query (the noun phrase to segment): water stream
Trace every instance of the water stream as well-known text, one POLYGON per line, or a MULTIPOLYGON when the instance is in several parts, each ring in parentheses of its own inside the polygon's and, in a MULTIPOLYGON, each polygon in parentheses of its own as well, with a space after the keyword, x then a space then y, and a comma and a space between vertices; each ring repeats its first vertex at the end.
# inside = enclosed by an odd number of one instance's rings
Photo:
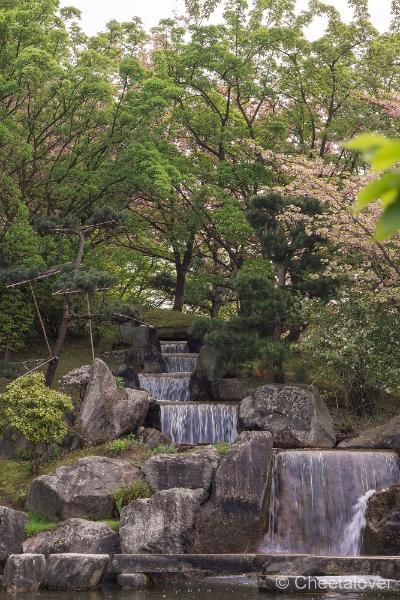
POLYGON ((368 497, 372 494, 371 490, 380 490, 400 481, 399 459, 396 453, 388 451, 373 451, 329 450, 323 451, 291 450, 277 452, 274 461, 274 470, 270 509, 270 528, 262 547, 263 551, 306 553, 321 555, 358 555, 360 551, 362 531, 365 524, 365 513, 368 497))

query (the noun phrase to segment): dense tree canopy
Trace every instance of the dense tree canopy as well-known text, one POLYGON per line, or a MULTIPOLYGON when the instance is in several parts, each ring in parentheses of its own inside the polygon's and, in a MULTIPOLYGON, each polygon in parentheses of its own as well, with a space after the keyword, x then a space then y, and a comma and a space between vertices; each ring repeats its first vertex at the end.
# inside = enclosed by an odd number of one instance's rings
MULTIPOLYGON (((140 306, 165 306, 217 319, 214 327, 208 327, 208 341, 224 350, 226 336, 237 334, 247 355, 226 357, 231 369, 239 371, 243 362, 273 371, 276 378, 283 379, 283 361, 311 320, 309 309, 330 316, 329 303, 349 290, 361 300, 365 293, 368 316, 387 309, 394 320, 399 310, 400 265, 398 236, 385 240, 372 240, 380 205, 372 204, 365 212, 354 214, 352 207, 358 192, 375 176, 368 171, 368 159, 347 143, 364 132, 399 137, 400 37, 397 3, 393 3, 393 21, 384 34, 371 25, 366 0, 352 0, 353 20, 344 23, 335 7, 313 0, 301 14, 295 11, 295 0, 186 0, 186 15, 163 20, 149 33, 137 18, 121 23, 110 21, 105 31, 89 38, 79 27, 79 12, 72 8, 60 9, 57 0, 0 0, 0 351, 18 351, 40 328, 28 287, 6 288, 11 267, 36 273, 74 262, 77 277, 84 253, 87 272, 106 271, 117 279, 110 298, 140 306), (107 227, 95 217, 108 209, 125 215, 118 227, 107 227), (309 40, 306 31, 313 19, 323 16, 327 26, 318 39, 309 40), (216 25, 208 16, 220 5, 224 6, 223 19, 216 25), (61 236, 57 223, 73 234, 61 236), (53 223, 45 231, 38 222, 53 223), (89 224, 91 235, 80 235, 89 224)), ((33 283, 49 334, 56 338, 67 306, 78 313, 81 299, 67 300, 59 278, 49 277, 33 283)), ((368 334, 368 320, 356 315, 368 334)))

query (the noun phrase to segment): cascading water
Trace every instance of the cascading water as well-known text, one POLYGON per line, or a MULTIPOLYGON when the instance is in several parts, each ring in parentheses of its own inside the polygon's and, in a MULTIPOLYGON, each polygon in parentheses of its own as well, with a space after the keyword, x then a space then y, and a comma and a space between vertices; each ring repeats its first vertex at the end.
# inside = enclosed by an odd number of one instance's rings
POLYGON ((182 402, 189 401, 190 397, 189 387, 190 373, 179 373, 145 374, 139 373, 139 379, 140 387, 148 392, 155 399, 159 401, 180 401, 182 402))
POLYGON ((365 524, 365 511, 368 498, 372 491, 383 489, 400 481, 399 459, 396 453, 388 451, 369 451, 329 450, 323 451, 292 450, 276 452, 274 462, 274 474, 271 495, 269 532, 263 543, 263 551, 306 553, 321 555, 357 555, 360 551, 362 531, 365 524))
POLYGON ((177 341, 162 341, 161 348, 167 372, 159 374, 139 374, 140 387, 148 392, 156 400, 161 403, 162 432, 171 438, 174 443, 189 444, 201 444, 223 442, 233 442, 237 436, 237 406, 217 403, 191 403, 189 385, 191 374, 195 367, 198 354, 190 353, 187 342, 177 341))
POLYGON ((163 433, 170 437, 174 443, 197 444, 215 443, 223 441, 232 443, 237 436, 237 406, 232 405, 203 403, 199 404, 193 403, 185 403, 184 405, 175 403, 166 403, 161 405, 161 417, 163 433))
POLYGON ((191 373, 195 366, 197 358, 197 354, 189 353, 166 353, 162 355, 167 368, 167 372, 171 373, 175 373, 182 372, 191 373))
POLYGON ((187 353, 189 352, 188 343, 185 341, 174 341, 170 342, 160 342, 161 346, 161 349, 162 353, 174 353, 172 354, 181 353, 187 353))

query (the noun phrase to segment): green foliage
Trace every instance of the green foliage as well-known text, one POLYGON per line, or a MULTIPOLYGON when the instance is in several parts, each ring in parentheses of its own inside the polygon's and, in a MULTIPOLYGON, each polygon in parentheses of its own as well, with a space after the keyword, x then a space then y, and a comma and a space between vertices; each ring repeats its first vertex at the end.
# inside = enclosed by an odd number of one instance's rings
POLYGON ((28 299, 20 289, 6 289, 0 285, 0 351, 4 352, 21 350, 25 347, 26 337, 31 330, 34 320, 34 315, 28 299))
POLYGON ((382 136, 367 134, 362 134, 347 144, 347 148, 362 152, 364 159, 371 164, 373 171, 378 172, 392 169, 366 185, 359 193, 355 206, 355 210, 361 210, 376 200, 380 200, 383 211, 377 222, 375 235, 377 240, 383 240, 391 236, 400 229, 400 169, 393 169, 400 161, 400 139, 389 139, 382 136))
POLYGON ((300 339, 299 349, 308 367, 309 371, 320 385, 324 385, 328 381, 342 389, 349 405, 354 409, 360 412, 373 410, 377 399, 384 393, 400 393, 400 378, 398 366, 400 361, 400 344, 397 334, 399 323, 398 312, 391 302, 387 303, 374 294, 365 294, 361 297, 349 295, 309 311, 309 326, 300 339))
POLYGON ((213 444, 213 446, 217 451, 219 454, 224 455, 228 453, 231 448, 231 445, 228 443, 215 443, 217 444, 213 444))
POLYGON ((37 469, 44 450, 39 447, 44 444, 56 444, 61 442, 65 436, 68 429, 65 417, 65 412, 73 410, 73 404, 69 397, 57 391, 49 389, 45 386, 43 373, 35 373, 17 379, 8 385, 4 393, 0 394, 0 426, 2 432, 15 432, 21 434, 31 446, 31 454, 30 458, 33 469, 37 469))
POLYGON ((28 521, 25 528, 25 531, 28 538, 36 535, 43 532, 48 531, 56 527, 57 524, 48 520, 44 517, 40 515, 33 513, 28 513, 28 521))
POLYGON ((123 507, 140 498, 147 498, 151 496, 152 492, 150 487, 144 479, 139 479, 129 486, 120 489, 115 492, 114 497, 115 506, 117 514, 119 515, 123 507))
POLYGON ((108 443, 107 447, 107 451, 111 454, 118 455, 129 450, 134 446, 135 442, 135 438, 133 434, 129 434, 127 437, 114 440, 108 443))
POLYGON ((168 454, 173 454, 177 453, 177 448, 174 446, 160 445, 156 447, 151 449, 151 455, 168 454))

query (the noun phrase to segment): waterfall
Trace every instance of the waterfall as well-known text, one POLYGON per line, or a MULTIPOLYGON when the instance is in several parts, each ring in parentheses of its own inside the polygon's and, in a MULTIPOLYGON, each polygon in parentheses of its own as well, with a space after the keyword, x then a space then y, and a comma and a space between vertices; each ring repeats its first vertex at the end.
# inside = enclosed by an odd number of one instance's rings
POLYGON ((374 494, 376 490, 368 490, 364 495, 359 498, 353 509, 353 517, 345 528, 341 544, 341 554, 345 556, 355 556, 360 555, 361 549, 363 531, 366 525, 366 512, 369 498, 374 494))
POLYGON ((274 472, 271 495, 269 532, 263 542, 263 551, 306 553, 321 555, 355 555, 359 552, 368 491, 382 489, 400 481, 399 459, 395 452, 381 451, 328 450, 322 451, 293 450, 276 452, 274 462, 274 472))
POLYGON ((192 372, 195 366, 198 355, 193 353, 163 353, 163 358, 167 368, 168 373, 188 372, 192 372))
POLYGON ((148 391, 153 398, 160 401, 189 401, 190 397, 189 387, 190 373, 158 374, 148 374, 138 373, 139 381, 141 389, 148 391))
POLYGON ((162 341, 161 343, 160 341, 161 347, 162 354, 163 353, 189 353, 188 344, 186 341, 176 341, 168 342, 162 341))
POLYGON ((161 405, 161 413, 162 431, 171 438, 174 443, 189 444, 201 444, 223 442, 228 442, 232 443, 237 437, 237 406, 233 405, 200 403, 187 403, 183 404, 167 403, 161 405))

